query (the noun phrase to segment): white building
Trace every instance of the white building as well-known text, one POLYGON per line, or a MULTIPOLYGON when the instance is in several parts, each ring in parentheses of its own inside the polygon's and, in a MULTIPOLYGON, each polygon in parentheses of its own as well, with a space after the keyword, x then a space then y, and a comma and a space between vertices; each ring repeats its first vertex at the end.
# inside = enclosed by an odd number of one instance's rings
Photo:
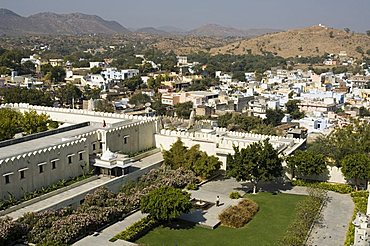
POLYGON ((101 74, 107 82, 108 81, 118 81, 128 79, 136 76, 139 74, 139 70, 137 69, 131 69, 117 70, 117 68, 107 68, 107 69, 101 72, 101 74))

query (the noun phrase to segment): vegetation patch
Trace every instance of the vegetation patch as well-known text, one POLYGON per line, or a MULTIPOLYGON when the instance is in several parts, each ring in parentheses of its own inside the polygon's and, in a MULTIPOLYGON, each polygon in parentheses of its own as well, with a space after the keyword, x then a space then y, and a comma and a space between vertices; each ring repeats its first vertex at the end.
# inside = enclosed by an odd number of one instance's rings
POLYGON ((350 221, 348 230, 346 235, 346 239, 344 245, 347 246, 353 245, 354 241, 355 227, 352 222, 355 219, 357 211, 361 211, 360 212, 365 214, 367 209, 368 195, 369 195, 368 191, 359 191, 357 192, 353 192, 352 191, 351 196, 355 205, 354 211, 353 213, 352 220, 350 221))
POLYGON ((231 192, 229 196, 230 199, 238 199, 242 197, 239 192, 231 192))
POLYGON ((352 186, 347 184, 340 184, 324 182, 314 181, 306 181, 298 179, 299 180, 293 180, 292 183, 293 186, 302 186, 316 188, 333 191, 336 192, 343 194, 347 194, 353 192, 354 190, 352 186))
POLYGON ((234 228, 220 225, 214 230, 200 227, 188 222, 180 221, 172 221, 170 226, 167 224, 161 225, 153 229, 142 237, 138 239, 135 243, 142 245, 158 246, 169 245, 195 245, 210 246, 219 245, 238 246, 247 244, 255 246, 276 245, 276 243, 284 233, 295 216, 295 211, 294 209, 299 201, 303 200, 306 196, 279 193, 275 195, 267 192, 260 192, 255 195, 246 193, 245 197, 254 201, 259 205, 259 212, 255 215, 251 221, 241 228, 234 228))
POLYGON ((303 200, 298 203, 296 207, 296 211, 295 218, 282 238, 279 242, 280 245, 289 246, 304 245, 310 229, 314 221, 318 218, 320 210, 325 200, 326 196, 326 192, 322 189, 310 188, 308 191, 310 195, 303 200))
POLYGON ((253 201, 248 199, 243 199, 245 200, 240 201, 238 205, 234 206, 232 206, 223 211, 219 216, 219 218, 222 224, 223 225, 235 228, 239 228, 242 227, 252 219, 254 215, 258 212, 259 208, 257 204, 253 201))
POLYGON ((111 239, 109 241, 113 242, 119 239, 120 240, 130 241, 132 242, 139 238, 149 231, 151 229, 157 226, 158 225, 158 221, 149 216, 148 216, 136 222, 135 223, 128 227, 123 231, 118 234, 111 239))

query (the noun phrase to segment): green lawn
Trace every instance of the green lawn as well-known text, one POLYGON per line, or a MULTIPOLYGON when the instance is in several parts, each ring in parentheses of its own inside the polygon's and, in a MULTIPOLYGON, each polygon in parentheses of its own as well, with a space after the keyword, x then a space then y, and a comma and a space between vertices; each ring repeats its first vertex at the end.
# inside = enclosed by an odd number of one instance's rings
POLYGON ((274 245, 275 243, 286 230, 294 215, 296 203, 304 198, 304 196, 284 194, 279 194, 275 195, 263 192, 256 195, 249 195, 247 196, 257 202, 260 207, 259 211, 253 219, 243 228, 236 229, 220 226, 214 230, 197 227, 187 223, 181 223, 184 229, 177 229, 161 226, 153 230, 135 242, 142 245, 159 246, 167 246, 200 245, 204 246, 209 245, 249 245, 253 246, 264 245, 274 245))

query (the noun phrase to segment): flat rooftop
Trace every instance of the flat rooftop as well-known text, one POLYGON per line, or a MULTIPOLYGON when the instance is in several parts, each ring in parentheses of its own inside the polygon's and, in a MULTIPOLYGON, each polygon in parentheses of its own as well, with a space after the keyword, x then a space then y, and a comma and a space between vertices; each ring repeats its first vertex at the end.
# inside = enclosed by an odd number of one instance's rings
POLYGON ((73 139, 67 140, 65 139, 71 138, 86 133, 94 131, 101 128, 100 126, 96 125, 91 125, 80 128, 60 133, 58 133, 43 137, 19 143, 14 144, 0 148, 0 159, 5 159, 9 157, 15 156, 26 153, 56 145, 71 141, 73 139))

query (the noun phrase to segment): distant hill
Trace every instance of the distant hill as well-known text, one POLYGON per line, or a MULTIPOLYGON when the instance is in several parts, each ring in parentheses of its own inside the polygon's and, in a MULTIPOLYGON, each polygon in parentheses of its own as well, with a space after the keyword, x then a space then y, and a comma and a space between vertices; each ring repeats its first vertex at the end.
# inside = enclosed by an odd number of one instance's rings
POLYGON ((231 27, 227 27, 215 24, 208 24, 192 30, 186 33, 189 35, 196 36, 218 37, 253 37, 268 33, 280 32, 282 30, 272 29, 245 29, 247 30, 238 29, 231 27))
POLYGON ((246 39, 228 44, 221 47, 211 49, 211 54, 245 54, 249 52, 253 54, 261 54, 264 52, 270 52, 283 57, 308 56, 320 56, 329 53, 337 54, 342 51, 346 51, 347 55, 354 57, 361 57, 362 55, 357 47, 360 47, 365 53, 370 47, 370 37, 364 34, 353 33, 351 32, 348 33, 342 30, 335 29, 322 26, 313 26, 307 28, 291 30, 272 34, 267 34, 251 39, 246 39))
POLYGON ((88 15, 80 13, 64 14, 59 14, 47 12, 33 15, 26 17, 21 16, 7 9, 0 9, 0 33, 3 34, 15 35, 32 34, 81 34, 100 33, 104 34, 125 33, 131 32, 117 22, 105 20, 98 16, 94 15, 88 15))
POLYGON ((156 28, 158 30, 164 31, 164 32, 173 34, 182 35, 186 34, 187 31, 183 29, 177 27, 171 26, 161 26, 156 28))

